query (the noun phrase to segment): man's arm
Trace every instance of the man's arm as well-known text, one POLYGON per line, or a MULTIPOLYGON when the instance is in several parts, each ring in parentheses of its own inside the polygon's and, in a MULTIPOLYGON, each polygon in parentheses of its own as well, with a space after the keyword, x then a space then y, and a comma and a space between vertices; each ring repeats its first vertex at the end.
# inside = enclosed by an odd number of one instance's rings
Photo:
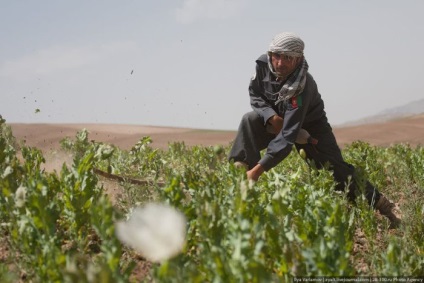
POLYGON ((267 152, 266 153, 259 162, 266 172, 267 171, 279 163, 290 153, 299 133, 304 121, 312 99, 318 95, 317 87, 311 76, 308 79, 304 91, 296 97, 292 98, 287 101, 287 109, 284 114, 284 120, 282 130, 270 143, 267 148, 267 152))
POLYGON ((251 169, 252 170, 247 171, 247 178, 250 180, 257 181, 259 178, 264 172, 265 171, 262 165, 261 164, 257 164, 256 166, 251 169))
POLYGON ((272 107, 272 103, 265 98, 264 94, 264 90, 262 81, 265 75, 264 70, 257 63, 255 74, 252 78, 250 82, 249 87, 250 103, 252 108, 259 116, 263 118, 264 125, 266 125, 273 116, 278 116, 276 112, 272 107))
POLYGON ((271 133, 276 135, 282 130, 283 124, 283 118, 277 115, 275 115, 268 119, 266 127, 267 127, 267 131, 271 133))

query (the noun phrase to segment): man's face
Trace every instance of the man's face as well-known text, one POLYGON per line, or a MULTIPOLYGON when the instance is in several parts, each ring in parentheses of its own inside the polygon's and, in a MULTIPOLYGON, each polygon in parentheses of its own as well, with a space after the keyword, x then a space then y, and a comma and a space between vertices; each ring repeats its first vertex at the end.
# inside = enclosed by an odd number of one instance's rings
POLYGON ((303 57, 293 57, 278 53, 271 53, 271 62, 274 69, 274 70, 278 76, 279 77, 286 78, 296 69, 300 62, 302 58, 303 57))

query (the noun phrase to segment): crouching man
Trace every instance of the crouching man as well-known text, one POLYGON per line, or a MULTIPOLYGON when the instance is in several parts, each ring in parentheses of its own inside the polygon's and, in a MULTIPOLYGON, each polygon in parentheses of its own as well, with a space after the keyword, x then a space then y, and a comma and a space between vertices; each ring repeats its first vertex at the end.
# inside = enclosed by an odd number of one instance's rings
MULTIPOLYGON (((246 167, 248 179, 257 181, 263 172, 267 171, 279 164, 291 151, 293 145, 305 151, 307 159, 312 160, 318 168, 322 168, 325 164, 329 163, 337 184, 336 190, 344 190, 349 178, 354 175, 355 169, 352 165, 345 162, 340 151, 324 110, 324 103, 313 78, 308 72, 308 64, 304 56, 304 43, 296 34, 284 32, 275 36, 270 45, 267 53, 259 57, 256 61, 256 73, 251 79, 249 87, 250 101, 253 111, 245 114, 242 118, 234 144, 229 155, 229 160, 234 162, 236 166, 246 167), (261 157, 260 151, 266 148, 265 156, 261 157)), ((393 212, 394 205, 375 188, 372 184, 367 181, 365 189, 365 195, 370 205, 376 209, 390 220, 391 228, 399 227, 400 220, 393 212)), ((354 181, 349 185, 348 197, 350 201, 354 201, 359 185, 354 181)))

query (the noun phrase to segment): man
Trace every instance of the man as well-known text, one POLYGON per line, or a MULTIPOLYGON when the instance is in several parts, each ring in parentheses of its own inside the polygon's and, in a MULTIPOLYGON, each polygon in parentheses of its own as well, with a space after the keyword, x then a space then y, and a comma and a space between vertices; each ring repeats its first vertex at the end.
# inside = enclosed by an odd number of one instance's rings
MULTIPOLYGON (((250 81, 249 90, 251 105, 254 111, 248 113, 243 116, 234 144, 229 155, 229 160, 234 161, 236 166, 246 167, 248 179, 257 181, 263 172, 271 169, 283 160, 291 151, 294 143, 298 151, 304 150, 308 160, 312 160, 318 168, 322 168, 329 163, 337 184, 336 190, 344 190, 349 178, 354 176, 355 168, 344 161, 330 125, 327 120, 323 102, 313 78, 308 72, 308 65, 304 55, 304 42, 296 35, 292 33, 282 33, 275 36, 269 47, 268 53, 261 56, 256 60, 256 72, 250 81), (267 148, 265 155, 261 158, 260 151, 267 148)), ((394 205, 368 182, 366 182, 365 195, 370 205, 378 210, 390 220, 392 228, 397 227, 401 222, 392 211, 394 205)), ((358 191, 358 185, 353 177, 347 196, 353 202, 358 191)))

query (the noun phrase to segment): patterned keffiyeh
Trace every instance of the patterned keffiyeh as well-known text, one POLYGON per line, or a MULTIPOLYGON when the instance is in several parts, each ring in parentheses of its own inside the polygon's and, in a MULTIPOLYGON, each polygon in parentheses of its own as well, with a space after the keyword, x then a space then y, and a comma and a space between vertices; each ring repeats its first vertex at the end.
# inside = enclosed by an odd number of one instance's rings
POLYGON ((304 42, 296 35, 292 33, 285 32, 275 36, 271 43, 269 47, 268 58, 268 64, 270 69, 273 74, 277 76, 274 70, 271 62, 270 53, 277 53, 286 55, 292 57, 303 57, 302 61, 298 67, 288 78, 278 93, 278 100, 276 101, 276 105, 282 101, 287 100, 301 93, 305 87, 306 81, 306 76, 308 69, 308 65, 306 60, 303 54, 304 46, 304 42))

